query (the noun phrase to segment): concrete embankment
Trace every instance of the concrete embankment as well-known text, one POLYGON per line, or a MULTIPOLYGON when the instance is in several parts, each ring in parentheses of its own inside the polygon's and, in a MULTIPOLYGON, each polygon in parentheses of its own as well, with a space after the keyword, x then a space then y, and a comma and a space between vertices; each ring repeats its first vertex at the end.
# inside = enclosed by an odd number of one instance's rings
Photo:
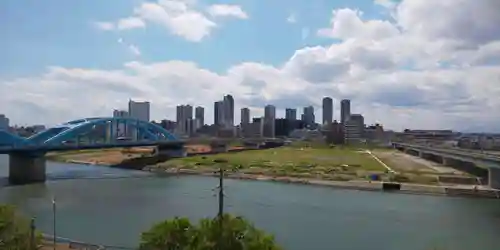
MULTIPOLYGON (((236 179, 248 180, 267 181, 298 184, 322 186, 336 188, 356 190, 385 192, 392 193, 409 194, 432 195, 441 196, 462 197, 491 198, 500 199, 500 191, 489 189, 476 189, 461 187, 443 186, 425 185, 409 183, 391 183, 375 181, 364 181, 360 180, 348 181, 337 181, 310 179, 305 179, 289 177, 276 177, 238 173, 231 173, 226 175, 227 178, 236 179)), ((190 175, 217 176, 218 174, 212 171, 201 172, 196 170, 186 169, 161 169, 154 167, 145 167, 143 170, 165 175, 190 175)))

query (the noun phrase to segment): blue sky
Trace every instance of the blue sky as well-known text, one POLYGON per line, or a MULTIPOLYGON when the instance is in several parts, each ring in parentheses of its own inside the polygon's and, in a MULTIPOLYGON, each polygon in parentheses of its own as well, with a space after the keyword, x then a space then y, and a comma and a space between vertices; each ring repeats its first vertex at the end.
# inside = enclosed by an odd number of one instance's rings
POLYGON ((304 1, 298 0, 288 1, 285 8, 282 0, 272 0, 263 2, 250 0, 236 1, 198 1, 202 5, 223 4, 238 4, 251 17, 247 20, 229 20, 223 23, 202 42, 191 42, 170 33, 158 25, 152 25, 144 29, 128 30, 120 33, 98 30, 92 23, 103 20, 114 20, 132 15, 132 9, 142 1, 136 0, 79 0, 75 1, 55 0, 3 0, 0 4, 1 8, 0 23, 16 25, 1 25, 1 31, 7 39, 0 40, 1 60, 0 74, 14 76, 43 72, 48 65, 62 65, 68 67, 97 68, 115 68, 120 66, 126 61, 138 59, 132 54, 123 53, 125 46, 117 46, 117 40, 121 38, 128 43, 133 44, 141 49, 140 61, 149 62, 172 60, 183 60, 194 61, 204 68, 219 72, 223 72, 232 65, 247 61, 260 62, 277 66, 289 59, 290 52, 308 45, 320 45, 331 43, 331 39, 310 35, 303 39, 301 30, 306 29, 310 33, 328 24, 333 9, 355 6, 364 12, 366 18, 380 18, 385 12, 383 7, 376 5, 370 0, 350 0, 332 1, 324 0, 304 1), (296 23, 291 23, 286 20, 291 15, 295 17, 296 23))
POLYGON ((278 116, 282 116, 286 107, 300 110, 305 106, 314 105, 317 122, 321 122, 321 98, 328 96, 334 99, 334 118, 339 119, 339 101, 344 98, 351 98, 353 112, 363 114, 367 123, 381 123, 392 129, 400 130, 405 128, 497 130, 500 116, 495 113, 500 107, 500 22, 499 0, 446 0, 434 1, 412 0, 311 0, 270 0, 266 1, 244 0, 218 1, 200 0, 1 0, 0 6, 0 111, 17 124, 55 124, 84 117, 111 115, 113 109, 125 109, 129 99, 150 101, 152 119, 175 119, 175 105, 184 104, 206 107, 206 122, 212 122, 213 103, 227 93, 235 96, 235 120, 239 119, 239 108, 250 107, 252 117, 262 115, 264 105, 276 104, 278 116))

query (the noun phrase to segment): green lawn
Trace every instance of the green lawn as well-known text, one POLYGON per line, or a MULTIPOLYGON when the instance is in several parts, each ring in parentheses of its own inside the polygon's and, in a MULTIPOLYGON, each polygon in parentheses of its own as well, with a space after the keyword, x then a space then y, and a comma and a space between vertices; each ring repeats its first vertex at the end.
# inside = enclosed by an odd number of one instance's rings
POLYGON ((310 148, 288 147, 283 147, 274 149, 245 151, 243 152, 181 158, 168 161, 160 165, 160 167, 206 170, 212 170, 221 166, 213 161, 217 159, 224 159, 228 163, 224 163, 225 167, 239 172, 275 176, 283 176, 326 179, 344 180, 364 178, 371 173, 383 173, 385 168, 382 166, 368 154, 353 149, 329 148, 310 148))

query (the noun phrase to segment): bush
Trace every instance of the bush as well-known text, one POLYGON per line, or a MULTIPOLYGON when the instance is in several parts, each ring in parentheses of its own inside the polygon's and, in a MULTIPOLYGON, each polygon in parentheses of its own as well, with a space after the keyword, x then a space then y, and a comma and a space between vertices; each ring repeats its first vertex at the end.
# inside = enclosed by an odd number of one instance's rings
POLYGON ((275 244, 274 237, 263 232, 257 229, 251 224, 241 217, 234 217, 227 214, 223 216, 222 223, 223 232, 220 231, 220 221, 218 218, 210 219, 201 219, 198 225, 194 225, 186 218, 179 218, 177 217, 172 220, 166 220, 155 225, 148 231, 141 234, 140 250, 203 250, 215 249, 226 250, 241 250, 245 249, 252 250, 270 250, 281 249, 275 244))
MULTIPOLYGON (((19 250, 25 250, 30 249, 31 229, 31 224, 30 220, 22 216, 18 213, 14 207, 5 205, 0 205, 0 249, 19 250)), ((40 243, 41 237, 37 234, 34 243, 37 247, 40 243)))

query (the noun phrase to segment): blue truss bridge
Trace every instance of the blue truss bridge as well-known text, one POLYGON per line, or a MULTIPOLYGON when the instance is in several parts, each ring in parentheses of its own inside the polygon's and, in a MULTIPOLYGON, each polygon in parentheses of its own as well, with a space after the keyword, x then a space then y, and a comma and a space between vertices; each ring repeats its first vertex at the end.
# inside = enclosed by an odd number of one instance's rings
POLYGON ((184 143, 162 127, 152 123, 131 118, 119 117, 99 117, 97 118, 86 118, 67 122, 50 128, 26 138, 21 137, 6 131, 0 131, 0 154, 8 154, 10 159, 9 166, 9 181, 13 184, 20 184, 45 181, 45 157, 46 152, 92 149, 119 148, 145 146, 157 146, 157 153, 167 153, 173 156, 182 156, 184 143))

